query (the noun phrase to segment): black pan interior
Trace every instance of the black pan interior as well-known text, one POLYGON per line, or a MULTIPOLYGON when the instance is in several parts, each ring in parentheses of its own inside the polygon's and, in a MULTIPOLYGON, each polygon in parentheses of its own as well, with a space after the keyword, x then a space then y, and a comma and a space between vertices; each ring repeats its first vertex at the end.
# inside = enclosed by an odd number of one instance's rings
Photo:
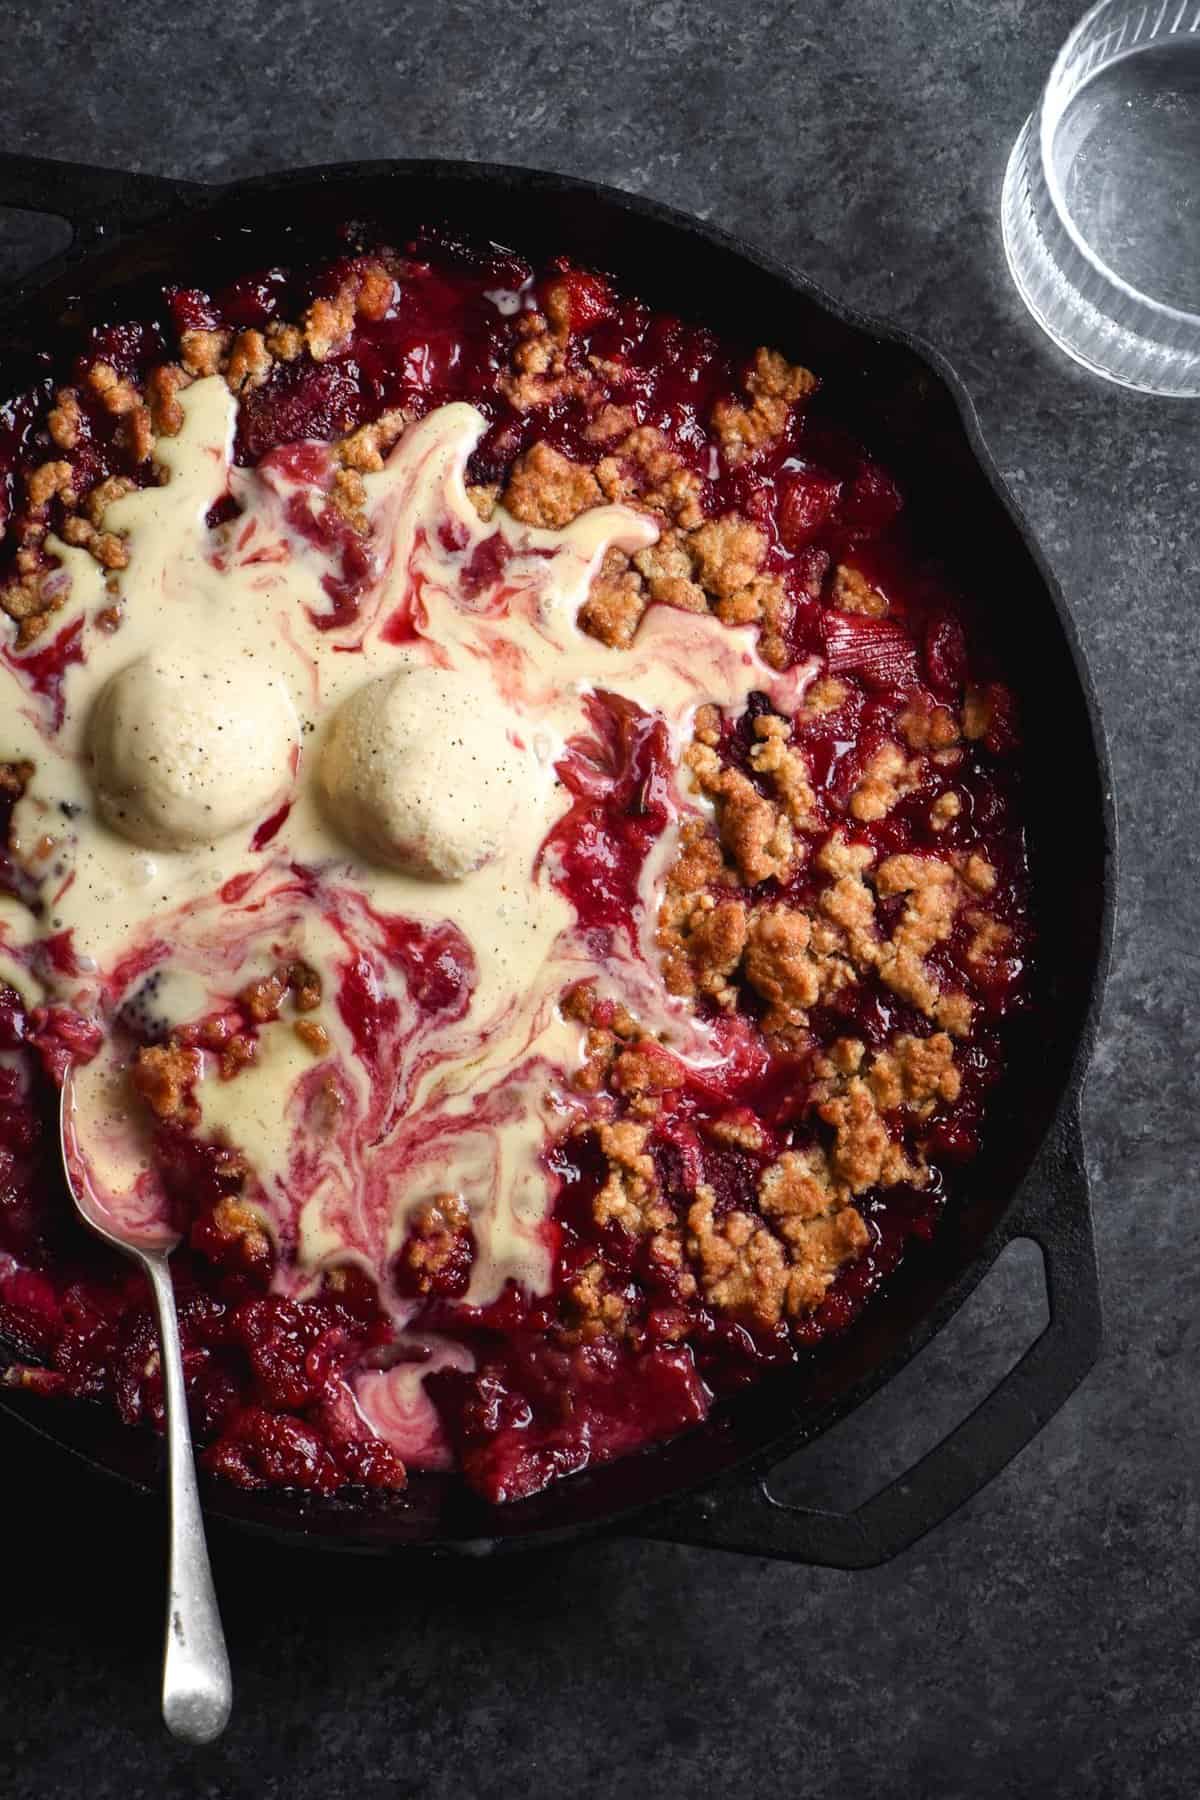
MULTIPOLYGON (((780 1456, 841 1416, 904 1362, 965 1297, 990 1261, 997 1230, 1058 1108, 1074 1105, 1108 938, 1112 841, 1104 750, 1087 679, 1059 594, 992 474, 955 377, 924 348, 850 314, 747 247, 650 204, 561 178, 469 165, 390 164, 273 177, 190 200, 159 226, 25 285, 0 312, 0 396, 26 383, 37 351, 69 344, 81 319, 138 317, 140 296, 165 281, 209 287, 271 262, 301 262, 332 253, 338 228, 358 221, 365 236, 400 244, 426 223, 508 244, 535 260, 560 253, 611 272, 651 302, 747 341, 771 343, 820 372, 838 411, 901 476, 928 537, 989 613, 1022 707, 1028 766, 1028 824, 1041 927, 1038 1005, 1012 1047, 1010 1073, 994 1099, 984 1151, 968 1172, 964 1203, 952 1209, 933 1246, 911 1253, 883 1295, 843 1337, 825 1345, 813 1359, 722 1406, 705 1426, 666 1446, 559 1484, 533 1500, 495 1511, 473 1500, 451 1478, 417 1477, 400 1508, 365 1514, 212 1488, 207 1498, 214 1513, 308 1541, 358 1548, 541 1540, 597 1526, 711 1478, 737 1462, 780 1456)), ((99 1464, 141 1481, 154 1476, 158 1448, 84 1408, 41 1409, 16 1399, 15 1411, 99 1464)))

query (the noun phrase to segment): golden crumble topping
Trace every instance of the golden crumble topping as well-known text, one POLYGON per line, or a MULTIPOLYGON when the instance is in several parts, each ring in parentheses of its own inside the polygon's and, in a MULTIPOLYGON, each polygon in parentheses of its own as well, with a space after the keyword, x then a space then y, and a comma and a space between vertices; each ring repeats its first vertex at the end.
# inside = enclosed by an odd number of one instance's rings
POLYGON ((961 802, 958 795, 951 791, 946 791, 937 797, 930 810, 930 826, 935 831, 944 830, 961 812, 961 802))
POLYGON ((966 952, 968 961, 975 964, 984 963, 1002 954, 1011 935, 1006 925, 980 909, 973 908, 967 910, 964 915, 966 923, 972 928, 972 938, 966 952))
POLYGON ((387 409, 374 421, 361 427, 341 440, 335 448, 335 454, 346 469, 362 474, 376 472, 383 468, 386 455, 398 440, 414 415, 402 408, 387 409))
POLYGON ((849 691, 845 683, 833 676, 823 675, 813 681, 805 691, 797 717, 810 721, 838 711, 845 703, 849 691))
POLYGON ((993 705, 991 697, 986 689, 968 688, 961 715, 963 736, 972 741, 985 737, 992 723, 993 705))
POLYGON ((466 489, 469 500, 480 519, 487 524, 494 516, 496 507, 499 502, 500 488, 499 483, 493 482, 484 484, 468 484, 466 489))
POLYGON ((807 764, 801 751, 790 744, 791 728, 787 720, 772 713, 755 718, 753 730, 758 741, 750 750, 750 760, 755 773, 767 779, 789 821, 799 830, 814 831, 820 828, 821 819, 807 764))
POLYGON ((541 528, 558 529, 570 523, 581 513, 600 502, 601 492, 592 470, 586 465, 575 463, 546 443, 539 441, 513 463, 503 498, 506 509, 521 522, 541 528))
POLYGON ((920 751, 939 751, 949 749, 959 742, 959 730, 953 714, 947 707, 932 703, 928 696, 922 695, 909 702, 897 718, 897 727, 904 740, 912 749, 920 751))
POLYGON ((629 408, 605 407, 589 430, 605 440, 614 433, 610 429, 618 417, 634 426, 597 466, 596 476, 607 501, 639 504, 663 514, 684 531, 694 531, 704 523, 702 500, 704 482, 697 472, 691 469, 663 433, 654 427, 633 425, 633 416, 629 408))
POLYGON ((52 441, 58 448, 70 450, 76 447, 80 441, 83 419, 77 392, 71 387, 57 389, 55 404, 47 416, 47 427, 52 441))
POLYGON ((613 547, 605 553, 599 573, 594 579, 579 615, 579 622, 582 628, 610 647, 625 648, 632 642, 637 627, 649 603, 649 597, 644 581, 623 552, 613 547))
MULTIPOLYGON (((271 1241, 258 1210, 239 1196, 223 1195, 217 1201, 210 1216, 210 1228, 222 1242, 224 1255, 233 1252, 232 1260, 246 1268, 252 1269, 269 1261, 271 1254, 271 1241)), ((226 1168, 230 1175, 242 1172, 236 1165, 239 1160, 235 1158, 226 1168)))
POLYGON ((589 1343, 602 1336, 618 1337, 623 1333, 628 1307, 622 1296, 610 1287, 607 1267, 598 1257, 583 1267, 567 1291, 567 1328, 562 1334, 565 1342, 589 1343))
POLYGON ((733 860, 741 880, 752 886, 771 878, 783 878, 790 872, 797 854, 796 839, 787 813, 762 795, 746 775, 724 765, 708 746, 694 743, 684 757, 699 789, 715 802, 721 842, 733 860))
POLYGON ((775 1326, 783 1316, 801 1317, 820 1302, 841 1266, 861 1252, 869 1240, 868 1228, 841 1188, 819 1148, 787 1152, 764 1172, 758 1191, 761 1218, 737 1208, 718 1215, 713 1188, 701 1184, 687 1215, 689 1253, 698 1261, 701 1287, 706 1299, 718 1309, 745 1316, 764 1327, 775 1326))
POLYGON ((649 1137, 649 1126, 627 1120, 600 1126, 598 1133, 600 1148, 608 1163, 609 1175, 595 1202, 596 1219, 602 1226, 613 1220, 634 1236, 666 1228, 672 1221, 671 1211, 658 1195, 653 1158, 644 1150, 649 1137))
POLYGON ((295 325, 277 319, 269 322, 265 329, 265 342, 270 353, 278 362, 295 362, 302 354, 305 348, 305 334, 295 325))
POLYGON ((690 535, 689 546, 702 587, 717 599, 729 599, 749 584, 759 570, 766 548, 764 535, 759 527, 732 514, 727 514, 718 519, 707 521, 690 535))
POLYGON ((885 817, 901 799, 915 790, 921 783, 924 768, 919 760, 906 758, 897 745, 888 740, 873 753, 851 797, 849 809, 853 817, 860 822, 875 822, 885 817))
POLYGON ((879 617, 888 613, 887 597, 873 585, 861 570, 848 565, 839 565, 835 568, 831 597, 833 605, 844 611, 870 617, 879 617))
POLYGON ((963 878, 969 887, 980 895, 986 896, 993 892, 997 883, 996 871, 986 859, 976 852, 972 852, 967 858, 962 870, 963 878))
POLYGON ((785 1301, 787 1311, 795 1317, 809 1311, 820 1302, 841 1265, 858 1255, 869 1243, 869 1232, 862 1218, 836 1180, 829 1158, 817 1145, 784 1153, 764 1174, 759 1186, 759 1201, 765 1215, 771 1219, 787 1247, 790 1265, 785 1301))
POLYGON ((550 325, 544 315, 535 312, 522 314, 516 326, 521 337, 512 357, 513 369, 501 378, 500 391, 514 409, 520 412, 536 411, 568 396, 588 397, 595 384, 589 373, 569 366, 566 350, 566 335, 550 325))
POLYGON ((469 1228, 469 1213, 462 1199, 455 1193, 444 1193, 418 1207, 412 1218, 408 1235, 400 1253, 400 1260, 415 1291, 426 1294, 432 1291, 439 1277, 457 1255, 460 1238, 469 1228))
POLYGON ((367 492, 362 476, 354 467, 343 466, 335 471, 330 492, 331 503, 352 528, 364 534, 368 526, 366 511, 367 492))
POLYGON ((304 314, 303 333, 309 355, 318 363, 326 361, 345 345, 354 326, 357 310, 357 296, 355 283, 344 283, 333 296, 316 298, 304 314))
POLYGON ((182 331, 180 337, 181 362, 185 371, 195 378, 202 378, 220 373, 232 336, 228 330, 192 328, 182 331))
POLYGON ((650 603, 666 604, 690 611, 705 612, 708 603, 704 590, 693 578, 694 561, 686 539, 672 527, 661 531, 656 544, 635 553, 632 564, 644 580, 647 599, 650 603))
POLYGON ((756 910, 747 929, 743 974, 753 990, 769 1003, 762 1023, 768 1032, 782 1032, 807 1025, 809 1009, 829 998, 855 978, 852 966, 824 937, 821 924, 804 911, 782 904, 756 910))
POLYGON ((766 1327, 778 1322, 782 1312, 788 1283, 784 1249, 779 1238, 751 1214, 737 1209, 718 1219, 715 1213, 715 1196, 710 1186, 700 1185, 688 1213, 688 1250, 699 1266, 700 1284, 706 1299, 719 1310, 746 1315, 766 1327))
POLYGON ((150 371, 146 381, 147 400, 154 433, 161 436, 176 436, 181 429, 184 421, 184 412, 176 396, 189 384, 191 377, 177 364, 164 364, 150 371))
POLYGON ((955 1101, 961 1089, 961 1075, 954 1063, 952 1040, 941 1030, 923 1039, 903 1032, 897 1035, 889 1049, 876 1054, 870 1066, 870 1083, 877 1104, 884 1112, 906 1107, 926 1116, 938 1100, 955 1101))
POLYGON ((137 1094, 158 1119, 193 1125, 199 1118, 193 1090, 201 1074, 200 1052, 195 1049, 177 1044, 144 1046, 138 1050, 131 1071, 131 1080, 137 1094))
MULTIPOLYGON (((627 438, 637 425, 636 411, 631 406, 605 403, 587 424, 583 434, 589 443, 610 444, 619 438, 627 438)), ((609 499, 614 499, 601 477, 601 485, 609 499)))
POLYGON ((725 460, 735 465, 778 438, 787 428, 794 404, 812 394, 817 385, 816 377, 803 367, 791 365, 777 352, 760 347, 746 381, 749 406, 731 400, 719 401, 714 411, 713 419, 725 460))
POLYGON ((238 395, 263 385, 271 372, 273 361, 262 332, 248 328, 238 333, 231 346, 225 371, 225 379, 232 393, 238 395))
POLYGON ((741 900, 720 900, 706 892, 665 898, 659 916, 658 943, 663 955, 664 977, 671 992, 681 995, 705 994, 725 1009, 735 1004, 737 993, 730 980, 739 967, 747 940, 747 910, 741 900))

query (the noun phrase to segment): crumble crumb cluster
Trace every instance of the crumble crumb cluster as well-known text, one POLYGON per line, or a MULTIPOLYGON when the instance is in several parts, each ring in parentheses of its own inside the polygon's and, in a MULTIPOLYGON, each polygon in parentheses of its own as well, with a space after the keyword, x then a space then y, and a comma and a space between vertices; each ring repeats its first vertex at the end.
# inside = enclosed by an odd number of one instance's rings
MULTIPOLYGON (((52 539, 87 551, 107 573, 128 566, 128 550, 120 534, 104 527, 108 507, 138 486, 165 480, 165 470, 153 459, 157 441, 178 434, 184 418, 177 396, 194 379, 221 374, 232 393, 239 396, 264 386, 277 364, 293 363, 304 353, 320 364, 345 347, 357 319, 380 320, 396 294, 394 278, 381 263, 367 260, 329 298, 317 297, 308 308, 299 327, 275 321, 265 329, 189 328, 180 332, 178 361, 154 364, 140 384, 122 376, 104 357, 83 364, 78 385, 58 387, 44 423, 52 447, 67 454, 38 463, 25 474, 25 506, 15 519, 13 533, 17 546, 13 573, 0 586, 0 609, 18 624, 17 646, 24 649, 42 635, 68 595, 52 539), (129 466, 129 473, 91 480, 87 451, 111 426, 110 449, 129 466)), ((335 474, 332 501, 356 527, 366 529, 360 473, 377 469, 412 416, 396 408, 347 436, 334 450, 341 467, 335 474)))
MULTIPOLYGON (((648 605, 658 602, 691 611, 713 611, 727 625, 760 624, 762 654, 780 668, 787 660, 785 634, 794 603, 782 579, 764 568, 768 535, 754 521, 731 511, 710 517, 704 477, 658 427, 638 423, 630 406, 601 405, 583 433, 587 445, 604 450, 596 462, 573 461, 548 443, 536 442, 515 461, 502 496, 505 507, 523 523, 559 528, 602 501, 634 505, 649 512, 660 526, 658 543, 629 557, 617 549, 608 551, 581 615, 582 626, 611 647, 627 647, 648 605)), ((816 390, 815 377, 771 351, 759 349, 745 381, 751 404, 717 402, 712 419, 727 461, 732 465, 783 436, 796 404, 816 390)), ((551 335, 553 380, 575 379, 588 394, 590 375, 567 376, 565 357, 569 331, 537 333, 518 350, 518 357, 551 335)))
MULTIPOLYGON (((259 1042, 256 1028, 278 1021, 287 1002, 298 1016, 292 1020, 292 1030, 315 1056, 325 1055, 331 1044, 325 1028, 308 1016, 322 1004, 320 977, 304 962, 293 962, 245 985, 230 1008, 170 1035, 168 1042, 139 1045, 134 1052, 129 1073, 133 1089, 157 1120, 192 1129, 200 1123, 200 1110, 194 1090, 203 1073, 202 1051, 216 1055, 220 1078, 230 1080, 255 1061, 259 1042)), ((238 1158, 238 1174, 246 1172, 238 1158)))

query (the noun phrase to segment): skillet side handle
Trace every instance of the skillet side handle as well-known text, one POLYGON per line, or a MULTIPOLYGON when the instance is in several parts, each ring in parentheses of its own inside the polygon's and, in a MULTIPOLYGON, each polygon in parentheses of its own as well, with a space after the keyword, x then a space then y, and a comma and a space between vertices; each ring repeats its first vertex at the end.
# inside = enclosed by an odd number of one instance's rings
POLYGON ((670 1507, 634 1529, 636 1536, 831 1568, 854 1569, 876 1567, 910 1547, 984 1487, 1020 1453, 1069 1398, 1095 1363, 1102 1340, 1102 1312, 1093 1227, 1078 1117, 1057 1124, 1027 1178, 1002 1243, 1030 1236, 1044 1251, 1050 1322, 1017 1364, 977 1408, 911 1469, 851 1513, 841 1514, 780 1503, 769 1492, 768 1477, 740 1474, 670 1507))
POLYGON ((74 234, 69 254, 78 254, 192 204, 210 191, 204 184, 13 153, 0 153, 0 205, 63 218, 71 224, 74 234))

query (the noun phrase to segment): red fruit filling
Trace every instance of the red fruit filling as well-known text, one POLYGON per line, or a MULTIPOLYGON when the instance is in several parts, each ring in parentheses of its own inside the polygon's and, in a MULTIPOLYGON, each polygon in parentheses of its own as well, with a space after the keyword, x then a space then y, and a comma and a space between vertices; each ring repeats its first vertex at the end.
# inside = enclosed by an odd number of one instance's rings
MULTIPOLYGON (((843 1330, 912 1244, 929 1238, 985 1128, 986 1099, 1003 1066, 1008 1016, 1029 1002, 1032 936, 1020 809, 1019 720, 976 611, 907 528, 902 484, 837 424, 837 396, 781 357, 722 342, 702 326, 655 313, 604 276, 558 262, 539 272, 495 246, 474 250, 432 233, 399 254, 348 255, 320 270, 257 270, 219 293, 166 289, 157 318, 89 329, 73 367, 0 408, 0 604, 13 622, 0 654, 54 710, 66 668, 81 655, 79 624, 55 630, 63 585, 45 540, 58 533, 114 568, 122 552, 87 511, 89 496, 155 482, 154 434, 170 435, 171 372, 223 375, 238 394, 237 460, 280 482, 305 481, 290 520, 330 558, 324 630, 354 623, 370 573, 353 487, 416 418, 451 400, 470 400, 487 420, 468 475, 481 512, 499 500, 530 524, 557 524, 565 480, 584 506, 626 500, 656 518, 660 560, 614 556, 595 577, 585 627, 611 647, 628 646, 649 604, 709 611, 732 629, 751 625, 776 672, 812 662, 793 710, 756 692, 739 718, 698 719, 689 776, 674 763, 664 723, 630 701, 598 690, 556 770, 569 799, 541 858, 594 949, 652 943, 674 995, 713 1027, 717 1061, 689 1063, 596 993, 563 995, 587 1042, 580 1087, 598 1105, 547 1152, 556 1187, 549 1292, 509 1285, 488 1307, 464 1301, 479 1246, 467 1212, 445 1196, 421 1212, 393 1258, 407 1329, 456 1348, 425 1380, 450 1457, 480 1495, 500 1503, 699 1423, 719 1397, 843 1330), (672 793, 694 777, 709 809, 668 868, 661 919, 642 917, 638 886, 674 815, 672 793)), ((349 1262, 302 1301, 270 1291, 279 1252, 244 1209, 238 1160, 168 1116, 157 1127, 158 1158, 187 1239, 174 1261, 189 1398, 206 1468, 241 1486, 359 1494, 403 1488, 403 1462, 366 1424, 349 1397, 356 1372, 387 1367, 396 1327, 384 1295, 349 1262)), ((0 982, 0 1333, 14 1354, 8 1385, 108 1404, 125 1422, 161 1425, 161 1382, 142 1285, 76 1226, 58 1168, 54 1082, 97 1048, 96 1027, 56 1005, 31 1008, 0 982)), ((475 964, 461 932, 389 920, 387 945, 421 1014, 459 1020, 468 1011, 475 964)), ((386 1081, 377 1047, 397 1028, 367 960, 349 961, 335 1001, 366 1065, 386 1081)), ((0 888, 24 906, 36 901, 10 825, 25 779, 17 765, 0 765, 0 888)), ((508 552, 499 534, 483 540, 460 577, 466 601, 497 582, 508 552)), ((203 1048, 254 1052, 255 1014, 206 1022, 203 1048)), ((39 952, 47 967, 71 968, 75 946, 48 934, 39 952)), ((286 825, 287 805, 256 829, 251 848, 263 853, 286 825)), ((409 602, 382 628, 389 643, 415 636, 409 602)))

